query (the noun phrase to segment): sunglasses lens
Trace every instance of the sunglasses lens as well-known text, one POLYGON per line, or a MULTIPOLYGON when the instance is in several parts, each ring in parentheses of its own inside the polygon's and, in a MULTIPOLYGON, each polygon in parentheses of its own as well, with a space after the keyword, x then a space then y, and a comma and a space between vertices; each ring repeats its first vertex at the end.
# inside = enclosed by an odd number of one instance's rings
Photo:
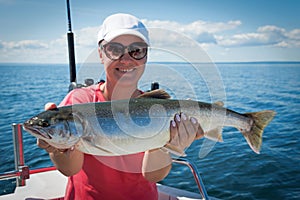
POLYGON ((108 57, 113 60, 118 60, 124 53, 124 46, 122 44, 116 43, 109 43, 105 45, 104 44, 104 49, 105 53, 107 56, 108 57))
POLYGON ((128 52, 130 56, 137 60, 143 59, 147 54, 147 49, 148 51, 147 45, 146 43, 138 42, 136 43, 132 43, 128 48, 128 52))

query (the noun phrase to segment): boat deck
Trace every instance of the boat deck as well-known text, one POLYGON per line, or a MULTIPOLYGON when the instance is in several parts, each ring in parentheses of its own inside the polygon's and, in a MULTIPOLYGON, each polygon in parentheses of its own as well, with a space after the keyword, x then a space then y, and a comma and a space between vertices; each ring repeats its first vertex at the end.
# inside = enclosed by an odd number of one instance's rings
MULTIPOLYGON (((14 193, 0 196, 0 200, 24 199, 29 200, 56 199, 54 198, 64 197, 65 187, 67 183, 67 178, 56 170, 51 171, 43 172, 30 175, 30 179, 26 180, 26 185, 21 187, 17 187, 14 193)), ((159 192, 159 200, 179 200, 183 199, 187 200, 196 199, 202 199, 201 195, 199 194, 166 186, 165 185, 157 184, 159 192)))

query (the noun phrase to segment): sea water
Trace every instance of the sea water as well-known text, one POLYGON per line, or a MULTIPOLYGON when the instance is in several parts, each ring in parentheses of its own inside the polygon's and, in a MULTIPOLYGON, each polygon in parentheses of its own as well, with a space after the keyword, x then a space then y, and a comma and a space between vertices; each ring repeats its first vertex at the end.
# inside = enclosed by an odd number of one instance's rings
MULTIPOLYGON (((169 92, 173 98, 183 99, 189 98, 201 101, 212 102, 218 100, 224 101, 225 107, 242 113, 263 110, 275 110, 277 114, 274 119, 265 130, 263 137, 263 143, 260 154, 255 154, 249 147, 242 135, 233 128, 224 128, 223 133, 224 143, 216 143, 203 139, 195 141, 187 150, 187 159, 195 163, 201 175, 209 195, 223 199, 300 199, 300 193, 300 138, 300 63, 294 62, 258 62, 253 63, 218 63, 213 66, 202 64, 168 63, 149 63, 139 87, 143 90, 149 90, 151 82, 159 82, 161 88, 169 92)), ((59 103, 68 92, 69 78, 68 66, 63 64, 0 64, 0 72, 1 76, 0 89, 0 173, 14 170, 14 158, 11 128, 11 123, 22 123, 27 119, 42 111, 45 103, 50 102, 59 103)), ((35 138, 24 131, 23 133, 25 160, 30 169, 51 166, 52 164, 46 152, 37 147, 35 138)), ((188 168, 174 163, 171 173, 161 183, 167 185, 191 191, 198 192, 197 186, 188 168)), ((78 82, 83 82, 85 78, 104 79, 102 66, 98 64, 77 66, 78 82)), ((12 189, 13 180, 0 181, 0 195, 12 189)))

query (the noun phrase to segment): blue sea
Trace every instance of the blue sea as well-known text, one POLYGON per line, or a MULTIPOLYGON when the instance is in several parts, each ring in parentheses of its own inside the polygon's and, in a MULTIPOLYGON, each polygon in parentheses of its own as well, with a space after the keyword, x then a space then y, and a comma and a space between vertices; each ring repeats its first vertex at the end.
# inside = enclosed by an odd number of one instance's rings
MULTIPOLYGON (((214 143, 204 139, 195 141, 187 150, 187 158, 195 163, 201 175, 209 195, 223 199, 267 200, 286 199, 300 199, 300 102, 300 62, 254 62, 252 63, 218 63, 214 65, 177 63, 149 63, 140 85, 141 90, 149 90, 151 82, 158 81, 161 88, 167 90, 173 98, 184 99, 190 98, 211 103, 220 100, 225 103, 225 107, 242 113, 263 110, 275 110, 277 115, 265 130, 263 137, 263 143, 260 154, 255 154, 249 147, 242 135, 235 128, 224 128, 223 133, 224 143, 214 143)), ((0 89, 0 173, 14 170, 14 164, 11 123, 22 123, 27 119, 42 111, 45 103, 50 102, 59 103, 68 92, 69 78, 68 64, 0 64, 0 72, 1 76, 0 89)), ((52 165, 46 152, 36 146, 36 139, 24 131, 23 133, 25 161, 28 166, 33 169, 52 165)), ((172 171, 162 183, 171 186, 191 191, 198 192, 197 187, 192 175, 187 167, 174 164, 172 171)), ((82 82, 85 78, 92 78, 98 80, 104 77, 101 64, 85 64, 77 67, 78 75, 78 81, 82 82)), ((0 194, 8 192, 13 184, 12 180, 0 181, 0 194)))

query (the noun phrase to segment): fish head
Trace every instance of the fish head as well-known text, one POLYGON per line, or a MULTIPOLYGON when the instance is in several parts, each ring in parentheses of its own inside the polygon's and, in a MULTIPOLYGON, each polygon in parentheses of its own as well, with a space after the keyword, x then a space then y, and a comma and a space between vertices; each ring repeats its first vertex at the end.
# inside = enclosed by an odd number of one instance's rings
POLYGON ((58 108, 53 110, 49 110, 41 113, 27 120, 23 125, 24 129, 31 134, 36 137, 46 141, 51 145, 57 148, 64 149, 70 148, 76 144, 79 140, 82 132, 80 123, 76 123, 76 118, 75 120, 72 112, 61 112, 58 108))

